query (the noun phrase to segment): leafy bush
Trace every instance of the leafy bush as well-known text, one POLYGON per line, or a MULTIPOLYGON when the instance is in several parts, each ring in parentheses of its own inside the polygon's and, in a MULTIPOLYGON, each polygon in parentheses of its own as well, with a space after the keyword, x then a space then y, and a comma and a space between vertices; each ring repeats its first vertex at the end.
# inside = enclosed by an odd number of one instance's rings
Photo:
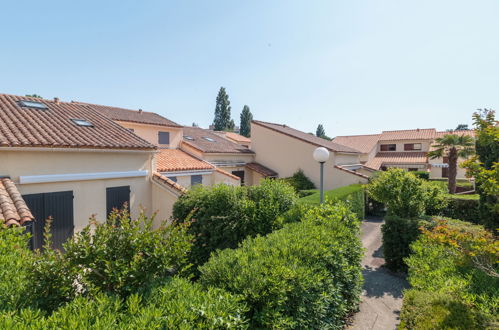
POLYGON ((99 294, 92 299, 84 297, 79 297, 57 310, 49 316, 45 316, 40 310, 27 309, 0 315, 0 328, 5 329, 112 329, 116 328, 139 329, 160 328, 164 329, 209 328, 231 329, 246 328, 246 321, 243 316, 247 309, 240 299, 220 289, 209 288, 205 290, 199 285, 180 278, 174 278, 153 289, 149 295, 143 296, 136 294, 131 295, 124 301, 116 296, 99 294))
MULTIPOLYGON (((351 207, 352 211, 357 215, 359 219, 365 219, 365 190, 363 185, 359 184, 351 184, 353 185, 346 186, 331 190, 325 192, 325 199, 332 200, 339 200, 347 202, 351 207)), ((299 203, 304 204, 316 205, 320 203, 320 194, 317 190, 313 194, 300 198, 299 203)))
MULTIPOLYGON (((406 297, 411 297, 411 291, 420 291, 426 293, 448 295, 452 297, 449 302, 459 302, 468 308, 471 314, 462 315, 469 319, 462 322, 484 322, 488 326, 497 325, 499 321, 497 307, 499 303, 499 264, 497 257, 499 250, 499 243, 492 234, 480 226, 456 220, 437 219, 436 224, 424 229, 422 234, 411 246, 413 253, 406 260, 409 270, 409 279, 412 289, 406 293, 406 297)), ((424 324, 431 321, 432 313, 425 315, 421 309, 426 307, 418 303, 416 299, 406 299, 404 303, 402 318, 405 325, 424 324)), ((463 309, 459 306, 446 305, 438 307, 444 311, 438 313, 442 315, 449 313, 453 315, 463 309)))
POLYGON ((382 226, 383 254, 386 263, 386 267, 393 271, 406 271, 407 269, 404 259, 410 255, 410 244, 414 242, 418 237, 420 233, 419 227, 422 225, 423 220, 417 219, 406 219, 394 216, 385 216, 385 222, 382 226))
POLYGON ((345 317, 351 311, 355 309, 358 304, 362 280, 360 263, 362 255, 362 249, 359 239, 359 221, 343 202, 318 206, 307 211, 301 222, 293 223, 264 237, 247 238, 237 250, 228 249, 216 252, 205 265, 200 268, 201 273, 200 282, 205 285, 216 286, 243 297, 250 309, 248 314, 251 319, 250 327, 273 328, 341 328, 345 317))
POLYGON ((208 260, 210 253, 218 249, 234 248, 248 236, 252 237, 259 234, 264 235, 270 233, 273 229, 281 228, 283 224, 281 215, 289 210, 295 205, 297 197, 292 187, 285 183, 274 180, 263 180, 260 186, 240 187, 221 185, 207 187, 203 186, 195 187, 178 199, 173 208, 173 217, 181 222, 193 220, 189 230, 195 237, 191 258, 192 262, 196 265, 201 265, 208 260))
MULTIPOLYGON (((187 225, 179 226, 162 226, 157 229, 152 230, 152 220, 141 214, 137 220, 132 220, 126 210, 113 212, 105 223, 99 223, 93 219, 85 228, 64 244, 65 253, 46 248, 43 252, 38 251, 29 270, 29 278, 30 286, 29 295, 32 305, 47 311, 51 311, 81 295, 94 295, 100 292, 125 297, 142 289, 160 278, 181 273, 187 268, 187 257, 190 250, 192 237, 187 234, 187 225)), ((46 246, 50 246, 49 231, 46 227, 46 246)))
POLYGON ((474 329, 482 329, 486 327, 482 316, 460 300, 450 294, 420 291, 414 290, 410 290, 404 292, 404 307, 401 313, 401 320, 400 329, 474 329))
POLYGON ((31 253, 28 249, 28 244, 29 236, 24 234, 24 228, 14 227, 7 228, 2 222, 0 226, 0 311, 15 310, 26 304, 25 293, 30 288, 30 284, 28 280, 28 274, 29 264, 32 258, 31 253))
POLYGON ((412 173, 417 177, 421 179, 428 180, 429 180, 429 172, 425 171, 413 171, 412 173))
POLYGON ((370 181, 368 185, 368 192, 370 197, 379 202, 384 204, 387 208, 388 215, 395 215, 404 218, 416 218, 424 215, 427 211, 431 214, 438 213, 441 209, 445 207, 445 191, 438 186, 427 182, 418 178, 413 174, 402 169, 390 168, 389 170, 381 173, 370 181))
POLYGON ((309 190, 314 189, 316 188, 314 183, 305 175, 302 169, 299 169, 298 171, 293 174, 293 176, 286 178, 281 179, 289 184, 294 188, 296 192, 298 192, 302 190, 309 190))
POLYGON ((447 198, 448 204, 443 210, 442 215, 446 217, 462 220, 477 224, 480 223, 480 218, 481 216, 480 211, 479 200, 476 195, 449 195, 447 198), (471 198, 468 196, 474 196, 471 198))

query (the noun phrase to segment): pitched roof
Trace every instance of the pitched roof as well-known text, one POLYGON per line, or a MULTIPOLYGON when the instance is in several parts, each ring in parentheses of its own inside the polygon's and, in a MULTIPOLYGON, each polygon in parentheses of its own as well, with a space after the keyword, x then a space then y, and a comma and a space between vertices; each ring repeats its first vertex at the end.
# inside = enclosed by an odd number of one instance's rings
POLYGON ((432 139, 436 136, 436 131, 433 127, 428 129, 421 129, 401 130, 387 131, 383 131, 379 139, 379 140, 384 141, 403 140, 422 139, 420 140, 428 139, 432 139))
POLYGON ((147 124, 163 126, 178 127, 182 127, 174 122, 156 113, 139 110, 134 110, 117 107, 87 103, 75 101, 72 101, 72 103, 83 104, 89 105, 94 109, 113 120, 119 121, 140 123, 147 124))
POLYGON ((451 135, 468 136, 475 137, 475 131, 473 130, 462 130, 458 131, 442 131, 436 132, 436 138, 440 138, 446 135, 453 134, 451 135))
POLYGON ((314 135, 310 134, 297 130, 285 125, 253 120, 252 123, 253 123, 277 132, 294 138, 313 145, 320 147, 324 147, 332 151, 340 152, 353 153, 359 153, 359 151, 353 148, 320 138, 314 135))
POLYGON ((371 135, 365 135, 343 136, 338 136, 333 139, 333 142, 346 146, 353 148, 363 153, 369 153, 373 148, 377 146, 377 143, 381 135, 382 134, 373 134, 371 135))
POLYGON ((194 170, 213 169, 214 166, 204 161, 198 159, 181 150, 177 149, 161 149, 157 155, 156 162, 157 171, 160 172, 185 171, 190 170, 194 170))
POLYGON ((278 175, 278 173, 269 168, 262 165, 258 163, 254 162, 246 164, 246 167, 256 172, 261 174, 265 177, 277 177, 278 175))
POLYGON ((225 132, 225 137, 226 137, 239 143, 250 143, 251 141, 251 139, 249 138, 233 132, 225 132))
POLYGON ((360 177, 365 179, 369 179, 369 176, 365 175, 349 169, 341 166, 342 165, 335 165, 335 169, 336 168, 343 171, 360 177))
POLYGON ((14 225, 16 226, 23 225, 25 222, 35 220, 32 214, 14 183, 8 178, 0 178, 0 220, 4 220, 6 225, 14 225))
POLYGON ((87 105, 82 104, 51 101, 43 99, 0 94, 0 147, 58 147, 102 149, 152 149, 157 148, 87 105), (19 102, 24 101, 40 102, 48 108, 40 109, 21 106, 19 102), (86 120, 91 123, 91 127, 77 125, 72 119, 86 120))
POLYGON ((216 134, 209 130, 196 127, 184 127, 183 132, 184 135, 183 142, 205 153, 235 153, 254 154, 254 152, 248 148, 231 141, 216 134))
POLYGON ((388 164, 423 164, 427 163, 427 152, 378 152, 376 156, 371 159, 364 164, 364 166, 377 170, 383 165, 388 164))
POLYGON ((182 194, 186 192, 187 192, 187 190, 179 184, 168 178, 160 174, 161 173, 154 172, 152 178, 153 181, 155 181, 172 189, 178 194, 182 194))

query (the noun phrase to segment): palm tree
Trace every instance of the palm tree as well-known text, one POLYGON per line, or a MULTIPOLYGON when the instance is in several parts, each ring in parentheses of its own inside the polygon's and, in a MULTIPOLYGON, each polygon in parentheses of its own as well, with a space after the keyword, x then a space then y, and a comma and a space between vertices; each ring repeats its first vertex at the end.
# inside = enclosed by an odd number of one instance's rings
POLYGON ((427 154, 432 159, 444 157, 448 157, 448 189, 449 193, 454 194, 456 191, 456 186, 457 166, 459 158, 467 158, 473 154, 474 154, 474 140, 471 136, 465 135, 447 134, 442 137, 435 139, 436 144, 431 147, 435 148, 427 154))

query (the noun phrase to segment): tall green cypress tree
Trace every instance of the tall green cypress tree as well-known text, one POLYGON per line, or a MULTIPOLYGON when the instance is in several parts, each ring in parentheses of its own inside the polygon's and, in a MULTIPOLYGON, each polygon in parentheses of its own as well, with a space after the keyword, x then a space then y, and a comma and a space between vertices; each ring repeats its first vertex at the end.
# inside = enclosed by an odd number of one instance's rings
POLYGON ((241 113, 240 118, 240 134, 246 137, 250 137, 251 135, 251 122, 253 119, 253 117, 249 107, 245 104, 241 113))
POLYGON ((215 116, 213 124, 215 131, 221 131, 229 129, 230 124, 231 120, 231 110, 229 98, 224 87, 221 87, 219 91, 216 99, 215 116))
POLYGON ((316 131, 316 136, 322 138, 326 136, 326 134, 324 128, 322 124, 319 124, 316 131))

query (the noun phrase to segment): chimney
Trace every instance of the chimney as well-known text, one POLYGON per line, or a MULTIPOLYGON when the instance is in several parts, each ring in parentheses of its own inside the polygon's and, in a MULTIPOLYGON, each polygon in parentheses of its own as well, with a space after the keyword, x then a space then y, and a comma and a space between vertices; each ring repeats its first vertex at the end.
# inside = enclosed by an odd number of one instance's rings
POLYGON ((141 114, 142 113, 142 109, 138 109, 138 113, 141 114))
POLYGON ((60 102, 58 97, 54 97, 54 103, 59 104, 60 102))

